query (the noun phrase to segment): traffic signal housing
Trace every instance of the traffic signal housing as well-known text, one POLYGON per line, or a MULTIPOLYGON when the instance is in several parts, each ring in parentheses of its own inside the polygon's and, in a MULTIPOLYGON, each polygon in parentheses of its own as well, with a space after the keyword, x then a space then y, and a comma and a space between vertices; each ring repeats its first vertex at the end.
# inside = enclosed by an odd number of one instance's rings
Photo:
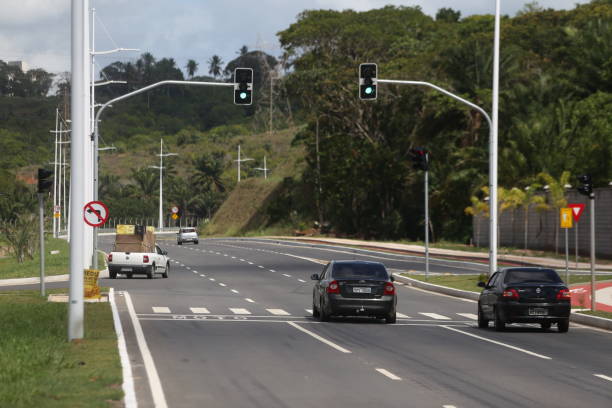
POLYGON ((53 184, 53 176, 54 172, 43 168, 38 168, 38 182, 37 189, 38 193, 42 193, 49 192, 53 184))
POLYGON ((582 186, 579 186, 577 190, 581 194, 589 197, 590 198, 594 198, 592 180, 591 176, 587 174, 588 175, 582 175, 577 177, 580 183, 582 183, 582 186))
POLYGON ((373 63, 362 63, 359 67, 359 93, 360 99, 365 100, 373 100, 377 98, 377 64, 373 63))
POLYGON ((429 153, 426 149, 418 147, 419 148, 412 148, 410 151, 413 162, 413 169, 419 170, 428 171, 429 165, 429 153))
POLYGON ((253 69, 249 68, 236 68, 234 72, 234 103, 237 105, 252 105, 253 76, 253 69))

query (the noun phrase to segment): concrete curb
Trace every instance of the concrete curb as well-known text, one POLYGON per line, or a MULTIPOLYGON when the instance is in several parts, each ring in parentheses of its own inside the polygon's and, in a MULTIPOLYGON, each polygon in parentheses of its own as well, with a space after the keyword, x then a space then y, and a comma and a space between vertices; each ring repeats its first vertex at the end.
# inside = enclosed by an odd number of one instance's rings
MULTIPOLYGON (((410 285, 421 289, 466 299, 475 300, 477 301, 479 297, 479 293, 477 292, 466 291, 429 283, 421 281, 393 273, 394 277, 403 281, 410 285)), ((587 326, 595 327, 606 330, 612 330, 612 319, 610 319, 582 314, 577 312, 572 312, 570 316, 570 321, 587 326)))

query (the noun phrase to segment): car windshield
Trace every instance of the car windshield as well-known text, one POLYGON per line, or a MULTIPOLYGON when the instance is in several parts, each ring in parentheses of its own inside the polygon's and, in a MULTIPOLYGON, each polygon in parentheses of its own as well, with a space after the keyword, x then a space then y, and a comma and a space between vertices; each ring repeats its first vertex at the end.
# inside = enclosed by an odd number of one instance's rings
POLYGON ((338 279, 354 279, 356 280, 367 279, 388 280, 388 275, 383 265, 379 264, 341 264, 335 264, 332 274, 333 278, 338 279))
POLYGON ((560 283, 561 280, 557 273, 553 270, 512 270, 507 272, 504 282, 512 284, 519 283, 560 283))
POLYGON ((189 233, 196 232, 194 228, 185 228, 187 229, 183 229, 182 232, 185 233, 189 233))

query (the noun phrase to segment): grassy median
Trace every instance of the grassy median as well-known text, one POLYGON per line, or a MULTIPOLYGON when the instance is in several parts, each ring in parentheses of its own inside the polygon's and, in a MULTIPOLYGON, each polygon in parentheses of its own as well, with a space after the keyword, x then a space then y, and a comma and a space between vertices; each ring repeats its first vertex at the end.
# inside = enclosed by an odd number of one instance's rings
POLYGON ((109 303, 94 303, 85 305, 85 337, 81 341, 67 342, 67 303, 49 303, 36 291, 0 292, 0 407, 109 407, 120 406, 123 393, 121 388, 122 376, 111 310, 109 303))

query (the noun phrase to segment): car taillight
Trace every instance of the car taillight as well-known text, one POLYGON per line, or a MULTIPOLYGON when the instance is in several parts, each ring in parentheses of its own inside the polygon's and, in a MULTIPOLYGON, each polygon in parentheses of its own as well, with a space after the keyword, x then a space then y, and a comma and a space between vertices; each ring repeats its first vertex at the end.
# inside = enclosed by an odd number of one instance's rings
POLYGON ((113 257, 112 254, 112 253, 108 255, 108 262, 112 262, 113 257))
POLYGON ((504 299, 513 300, 519 300, 519 294, 517 290, 515 289, 507 289, 503 292, 502 296, 504 299))
POLYGON ((395 289, 393 283, 389 282, 387 282, 386 284, 385 282, 384 294, 387 295, 391 295, 395 294, 395 289))
POLYGON ((571 291, 570 293, 569 289, 560 289, 557 294, 556 297, 557 300, 571 300, 571 291))
POLYGON ((334 280, 335 281, 330 282, 326 290, 327 293, 332 294, 340 294, 340 288, 338 282, 334 280))
POLYGON ((149 256, 147 255, 143 255, 143 261, 144 263, 148 263, 149 261, 149 256))

